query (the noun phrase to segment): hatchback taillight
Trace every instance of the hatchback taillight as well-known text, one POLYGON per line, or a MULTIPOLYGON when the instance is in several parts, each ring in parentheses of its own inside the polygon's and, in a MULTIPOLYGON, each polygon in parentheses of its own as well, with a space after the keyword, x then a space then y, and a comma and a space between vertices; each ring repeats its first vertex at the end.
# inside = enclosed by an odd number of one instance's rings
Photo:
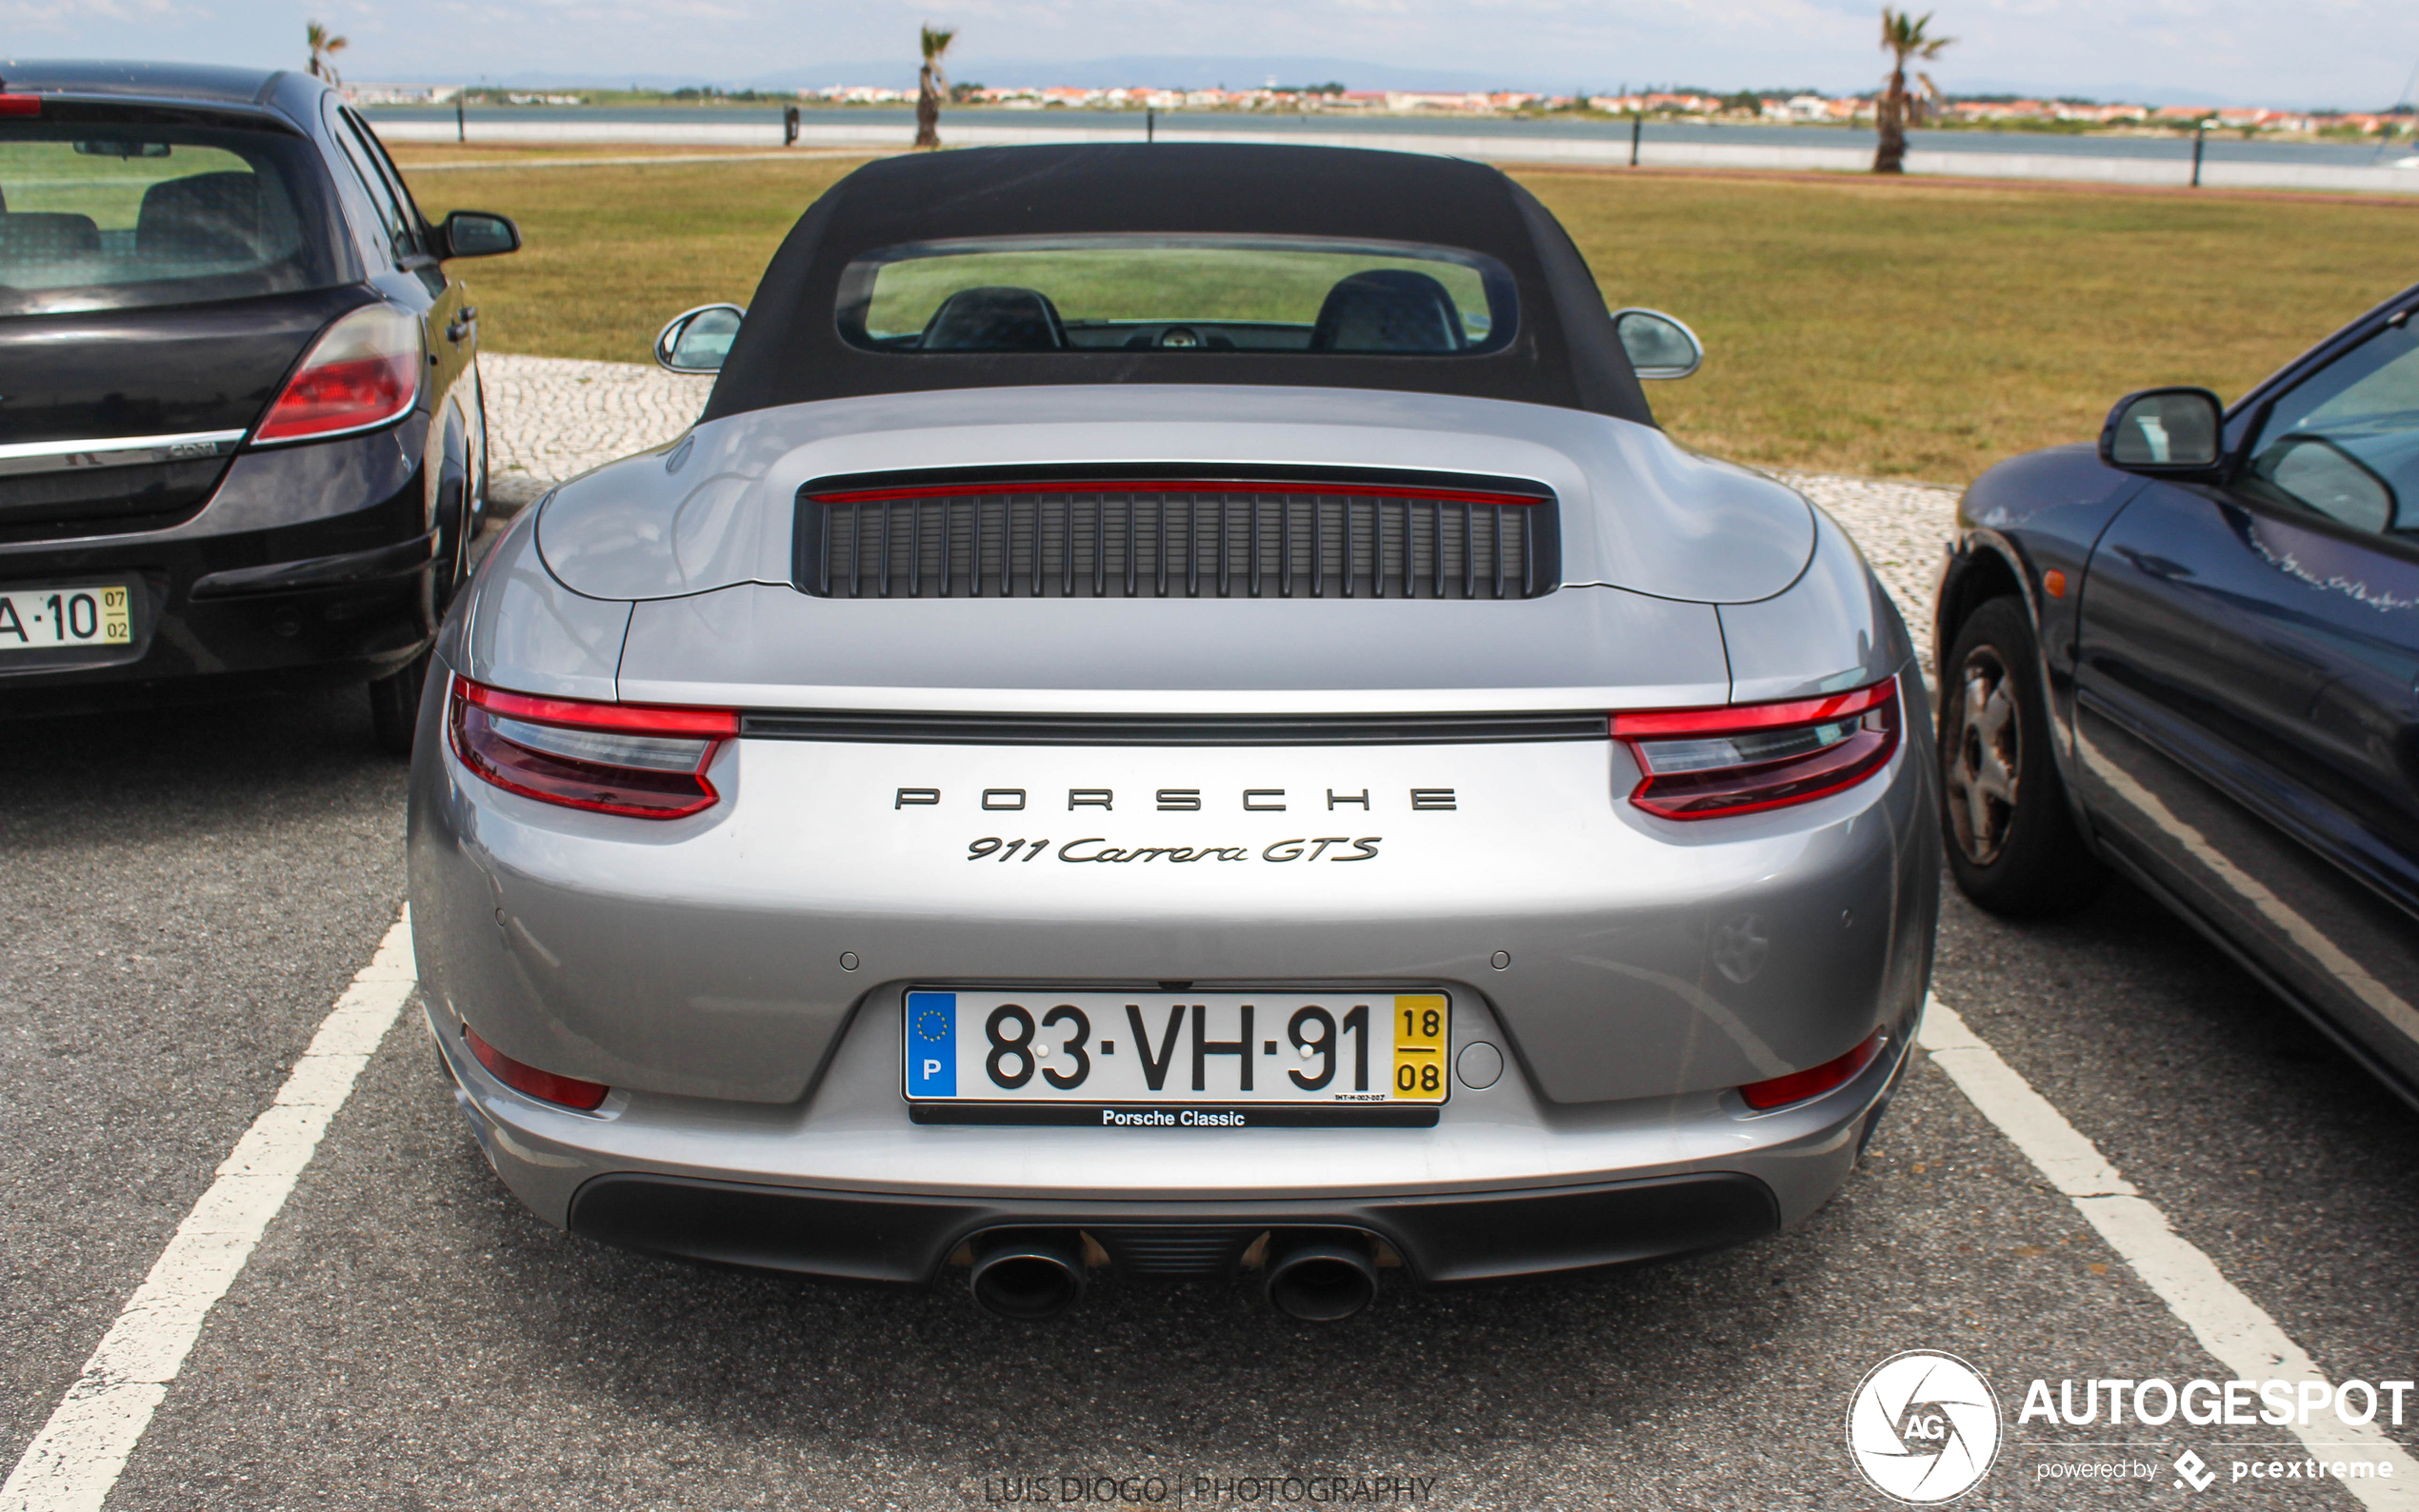
POLYGON ((320 336, 288 382, 254 435, 257 443, 305 440, 374 428, 397 420, 414 406, 426 356, 420 322, 408 312, 388 305, 371 305, 346 314, 320 336))
POLYGON ((1895 679, 1841 694, 1778 703, 1611 715, 1610 734, 1631 746, 1644 775, 1629 796, 1638 806, 1667 819, 1694 820, 1749 813, 1812 801, 1858 784, 1885 766, 1898 745, 1901 720, 1895 679))
POLYGON ((705 774, 720 743, 738 734, 738 715, 734 710, 617 704, 529 695, 490 687, 456 677, 450 691, 449 725, 453 750, 468 767, 493 786, 540 801, 627 817, 671 820, 712 807, 720 796, 705 774))

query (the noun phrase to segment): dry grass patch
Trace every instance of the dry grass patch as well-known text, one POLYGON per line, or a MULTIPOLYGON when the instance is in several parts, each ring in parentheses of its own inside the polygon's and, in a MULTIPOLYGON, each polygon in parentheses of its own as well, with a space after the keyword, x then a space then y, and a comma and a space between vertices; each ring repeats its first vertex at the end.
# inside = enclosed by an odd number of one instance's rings
POLYGON ((1691 446, 1768 466, 1959 482, 2014 451, 2094 437, 2109 406, 2124 390, 2159 384, 2203 384, 2230 399, 2336 326, 2412 281, 2406 247, 2419 207, 2280 202, 1872 182, 1781 183, 1525 171, 1521 176, 1571 229, 1612 302, 1661 307, 1691 323, 1709 348, 1706 368, 1688 382, 1649 386, 1659 419, 1691 446))
POLYGON ((432 220, 458 207, 487 209, 513 216, 523 229, 526 248, 512 256, 456 265, 481 311, 482 344, 495 351, 628 362, 648 362, 653 336, 670 316, 702 303, 749 303, 771 253, 805 209, 856 160, 805 158, 650 166, 557 167, 412 174, 410 163, 401 164, 424 210, 432 220))
MULTIPOLYGON (((1710 357, 1698 377, 1649 388, 1659 418, 1685 443, 1762 465, 1957 483, 2013 451, 2092 436, 2109 403, 2127 388, 2196 382, 2231 397, 2338 324, 2411 281, 2405 246, 2419 208, 1841 181, 1837 184, 1525 170, 1520 175, 1569 226, 1613 303, 1651 305, 1685 318, 1706 338, 1710 357)), ((498 210, 520 219, 530 244, 520 256, 462 267, 482 310, 487 346, 499 351, 641 362, 661 321, 696 303, 749 300, 770 256, 802 209, 854 161, 820 157, 655 165, 511 168, 416 174, 413 186, 432 216, 460 206, 498 210)), ((486 149, 469 150, 545 157, 643 155, 617 146, 486 149)), ((407 157, 440 162, 466 149, 440 144, 414 148, 407 157)))

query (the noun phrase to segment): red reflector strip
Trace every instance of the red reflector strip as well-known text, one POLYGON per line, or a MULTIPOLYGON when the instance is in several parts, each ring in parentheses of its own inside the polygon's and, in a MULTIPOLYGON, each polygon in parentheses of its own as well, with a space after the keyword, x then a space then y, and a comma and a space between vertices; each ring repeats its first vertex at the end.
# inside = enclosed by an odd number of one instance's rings
POLYGON ((0 116, 33 116, 41 113, 41 97, 37 95, 0 93, 0 116))
POLYGON ((1889 1039, 1886 1031, 1878 1031, 1848 1053, 1816 1066, 1776 1078, 1745 1085, 1738 1089, 1743 1100, 1753 1109, 1764 1111, 1805 1101, 1828 1093, 1854 1079, 1877 1056, 1889 1039))
POLYGON ((1510 506, 1533 506, 1551 502, 1544 496, 1362 483, 1244 479, 1217 480, 1140 479, 1136 480, 1067 480, 1037 482, 979 482, 817 493, 809 496, 817 504, 848 504, 948 497, 957 498, 1023 494, 1214 492, 1369 497, 1445 501, 1510 506))
POLYGON ((466 1041, 482 1065, 500 1081, 528 1096, 582 1111, 591 1111, 601 1104, 610 1090, 607 1085, 544 1071, 514 1059, 494 1048, 466 1024, 462 1026, 466 1041))
POLYGON ((738 734, 739 717, 736 710, 622 704, 529 695, 477 685, 465 679, 456 685, 467 701, 503 715, 537 723, 628 733, 704 737, 730 737, 738 734))
POLYGON ((1864 688, 1823 698, 1757 705, 1728 706, 1674 710, 1614 713, 1611 717, 1610 732, 1614 738, 1651 738, 1730 733, 1826 723, 1882 706, 1895 698, 1895 681, 1886 680, 1864 688))

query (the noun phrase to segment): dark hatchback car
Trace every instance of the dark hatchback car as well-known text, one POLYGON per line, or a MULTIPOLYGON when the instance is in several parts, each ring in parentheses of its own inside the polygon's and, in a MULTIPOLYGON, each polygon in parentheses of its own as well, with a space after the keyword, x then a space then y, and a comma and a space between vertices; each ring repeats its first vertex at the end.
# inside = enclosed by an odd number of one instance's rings
POLYGON ((2044 911, 2084 897, 2102 861, 2135 879, 2298 1007, 2406 1097, 2419 1103, 2419 341, 2417 287, 2377 307, 2225 408, 2206 389, 2149 389, 2125 398, 2111 411, 2098 445, 2049 448, 1996 466, 1968 490, 1937 607, 1943 784, 1950 868, 1969 896, 2002 912, 2044 911))
POLYGON ((461 211, 430 227, 374 135, 335 91, 302 74, 156 65, 12 62, 0 82, 0 711, 17 714, 225 691, 304 673, 367 682, 380 742, 407 749, 429 645, 467 562, 485 499, 486 431, 475 362, 476 314, 445 260, 514 250, 520 234, 505 218, 461 211))

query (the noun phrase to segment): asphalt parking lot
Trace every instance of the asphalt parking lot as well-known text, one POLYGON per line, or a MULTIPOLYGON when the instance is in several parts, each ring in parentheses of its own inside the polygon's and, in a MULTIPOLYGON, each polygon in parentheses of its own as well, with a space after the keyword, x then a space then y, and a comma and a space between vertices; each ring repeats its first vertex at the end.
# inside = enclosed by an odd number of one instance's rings
MULTIPOLYGON (((1065 1499, 1073 1477, 1169 1487, 1165 1505, 1283 1504, 1285 1477, 1384 1504, 1457 1507, 1887 1507, 1850 1467, 1841 1423, 1861 1377, 1898 1350, 1941 1348, 1973 1363, 2000 1393, 2009 1442, 1968 1505, 2355 1505, 2333 1483, 2229 1480, 2228 1462, 2302 1454, 2280 1431, 2017 1422, 2027 1382, 2231 1375, 1937 1064, 1920 1060, 1856 1179, 1802 1229, 1744 1248, 1622 1273, 1457 1291, 1394 1290, 1349 1323, 1311 1329, 1275 1318, 1239 1286, 1103 1286, 1064 1318, 1030 1327, 987 1318, 961 1293, 809 1285, 612 1252, 547 1228, 502 1192, 451 1104, 411 1005, 388 1035, 246 1268, 216 1307, 107 1500, 109 1508, 950 1507, 1065 1499), (2043 1466, 2109 1461, 2156 1472, 2109 1482, 2044 1479, 2043 1466), (2181 1489, 2168 1464, 2190 1446, 2221 1473, 2206 1492, 2181 1489)), ((373 752, 359 695, 330 692, 213 708, 0 726, 0 848, 10 882, 0 892, 0 1462, 15 1463, 403 905, 403 768, 373 752)), ((2181 925, 2116 884, 2085 911, 2054 925, 2009 925, 1948 898, 1934 990, 2333 1379, 2407 1380, 2419 1361, 2419 1119, 2181 925)), ((2419 1401, 2392 1439, 2419 1445, 2419 1401)))

